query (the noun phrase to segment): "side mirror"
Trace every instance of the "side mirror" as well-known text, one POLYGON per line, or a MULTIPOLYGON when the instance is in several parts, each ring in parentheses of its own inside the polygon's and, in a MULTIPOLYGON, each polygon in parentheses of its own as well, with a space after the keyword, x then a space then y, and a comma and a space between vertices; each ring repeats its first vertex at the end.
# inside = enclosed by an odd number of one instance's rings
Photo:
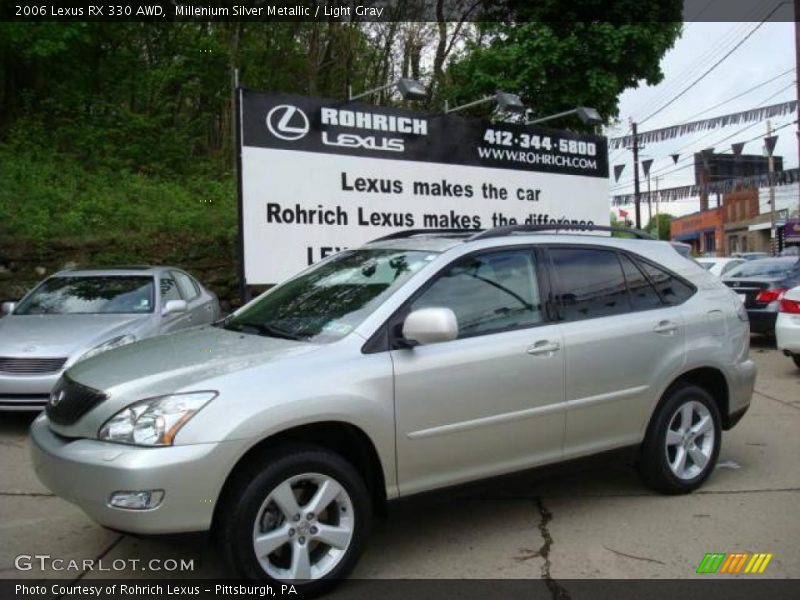
POLYGON ((415 310, 408 315, 403 323, 402 332, 404 339, 410 342, 415 342, 422 345, 454 340, 458 337, 458 325, 456 316, 450 308, 433 307, 415 310))
POLYGON ((7 301, 2 303, 2 312, 4 315, 8 315, 12 313, 16 307, 16 303, 12 301, 7 301))
POLYGON ((169 300, 167 302, 162 310, 162 316, 165 316, 171 314, 186 312, 188 308, 186 301, 182 300, 169 300))

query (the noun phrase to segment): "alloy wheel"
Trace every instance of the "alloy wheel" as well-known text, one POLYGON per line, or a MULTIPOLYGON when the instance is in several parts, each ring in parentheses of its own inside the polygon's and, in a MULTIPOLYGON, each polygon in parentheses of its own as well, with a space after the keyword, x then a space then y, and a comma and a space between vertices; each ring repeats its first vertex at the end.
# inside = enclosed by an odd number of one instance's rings
POLYGON ((329 574, 343 559, 354 536, 355 516, 351 499, 344 487, 330 476, 318 473, 304 473, 285 480, 271 491, 260 507, 253 528, 253 550, 262 567, 269 576, 277 580, 296 581, 320 579, 329 574))
POLYGON ((695 400, 689 400, 678 407, 669 421, 665 443, 665 449, 667 462, 672 473, 681 480, 691 480, 702 474, 708 466, 714 451, 715 438, 716 434, 713 418, 708 408, 703 404, 695 400))

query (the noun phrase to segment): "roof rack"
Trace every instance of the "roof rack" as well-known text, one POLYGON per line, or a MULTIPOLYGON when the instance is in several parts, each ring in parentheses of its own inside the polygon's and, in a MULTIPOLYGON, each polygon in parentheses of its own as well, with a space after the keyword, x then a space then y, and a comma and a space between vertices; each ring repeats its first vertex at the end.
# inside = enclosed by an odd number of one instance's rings
POLYGON ((433 235, 441 237, 464 237, 473 236, 484 231, 477 229, 411 229, 399 231, 370 241, 370 243, 374 242, 408 238, 419 235, 433 235))
POLYGON ((469 238, 469 241, 499 237, 503 237, 515 233, 531 233, 549 231, 569 230, 588 231, 596 231, 620 233, 624 233, 632 235, 638 239, 651 240, 655 240, 652 236, 645 232, 637 229, 622 227, 580 224, 528 224, 512 225, 497 227, 483 231, 478 232, 469 238))

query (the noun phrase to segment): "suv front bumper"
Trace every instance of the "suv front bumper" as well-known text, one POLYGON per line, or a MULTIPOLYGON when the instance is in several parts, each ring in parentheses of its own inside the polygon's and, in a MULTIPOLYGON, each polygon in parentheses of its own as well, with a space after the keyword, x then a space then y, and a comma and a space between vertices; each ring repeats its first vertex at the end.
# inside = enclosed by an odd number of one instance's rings
POLYGON ((217 499, 227 476, 239 456, 240 446, 234 442, 227 442, 151 448, 125 445, 89 439, 70 439, 59 436, 50 430, 46 416, 42 415, 33 422, 31 429, 31 452, 35 471, 43 484, 55 494, 77 505, 90 517, 103 526, 120 531, 143 534, 153 534, 204 531, 210 528, 217 499), (123 509, 109 506, 108 502, 115 491, 164 490, 164 498, 156 508, 142 510, 123 509))

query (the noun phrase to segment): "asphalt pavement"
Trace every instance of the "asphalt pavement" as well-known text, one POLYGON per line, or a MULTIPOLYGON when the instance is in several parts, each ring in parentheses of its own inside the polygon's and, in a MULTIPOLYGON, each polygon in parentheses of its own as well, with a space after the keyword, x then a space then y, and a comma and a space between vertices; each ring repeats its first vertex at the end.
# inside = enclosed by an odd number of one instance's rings
MULTIPOLYGON (((353 578, 542 578, 557 586, 557 581, 578 578, 697 578, 695 571, 707 552, 762 552, 774 554, 762 577, 800 578, 800 370, 762 338, 753 338, 752 355, 760 368, 751 409, 735 429, 724 434, 718 466, 706 484, 692 495, 667 497, 649 492, 624 460, 582 462, 546 472, 536 472, 428 495, 394 505, 387 518, 376 519, 370 542, 353 578)), ((196 578, 231 576, 212 543, 202 536, 143 539, 105 530, 88 519, 78 508, 50 494, 37 480, 29 460, 27 430, 32 417, 18 414, 0 414, 0 578, 48 578, 147 577, 196 578), (76 568, 56 571, 51 564, 16 557, 45 555, 65 561, 55 565, 76 568), (83 561, 98 559, 111 571, 82 569, 83 561), (191 569, 180 571, 180 560, 191 561, 191 569), (30 565, 31 569, 19 570, 15 564, 30 565)))

